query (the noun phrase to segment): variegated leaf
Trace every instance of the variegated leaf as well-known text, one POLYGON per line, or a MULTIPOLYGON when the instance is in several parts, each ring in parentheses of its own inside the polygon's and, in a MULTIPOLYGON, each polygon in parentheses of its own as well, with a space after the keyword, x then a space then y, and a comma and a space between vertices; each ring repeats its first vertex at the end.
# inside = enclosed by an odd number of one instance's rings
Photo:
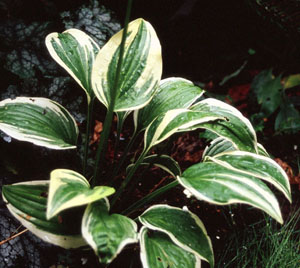
POLYGON ((62 66, 76 81, 84 90, 87 94, 88 102, 90 102, 93 92, 91 84, 91 78, 92 68, 95 59, 100 49, 96 42, 93 39, 83 32, 77 29, 70 29, 60 33, 53 33, 49 34, 46 38, 46 45, 50 54, 56 62, 62 66))
POLYGON ((93 249, 96 255, 98 256, 101 263, 108 264, 113 261, 126 245, 137 242, 137 226, 135 222, 129 218, 119 214, 114 214, 110 215, 108 212, 107 206, 100 201, 88 205, 85 211, 82 221, 82 234, 86 241, 93 249))
MULTIPOLYGON (((154 94, 161 78, 162 69, 161 46, 154 30, 150 23, 142 19, 138 19, 128 24, 128 33, 125 44, 125 49, 119 84, 117 86, 117 96, 114 109, 115 112, 134 110, 139 109, 144 106, 150 101, 154 94)), ((97 56, 92 72, 92 83, 95 94, 100 101, 107 107, 111 101, 111 93, 113 89, 118 61, 123 30, 113 36, 100 51, 97 56)))
POLYGON ((218 163, 212 162, 204 162, 192 166, 183 172, 182 176, 177 177, 180 184, 199 200, 204 200, 211 203, 219 205, 223 205, 235 203, 243 203, 251 205, 264 211, 281 223, 283 222, 278 202, 275 196, 265 184, 260 180, 245 173, 234 170, 231 168, 225 167, 218 163))
POLYGON ((149 229, 156 230, 167 234, 174 243, 183 249, 196 255, 197 257, 210 263, 211 268, 214 266, 214 260, 212 247, 210 239, 202 222, 197 216, 186 209, 182 209, 165 205, 154 205, 144 212, 139 218, 140 222, 149 229))
POLYGON ((110 195, 116 191, 112 188, 107 186, 97 186, 91 189, 88 181, 80 174, 74 171, 66 169, 56 169, 51 172, 50 179, 49 194, 47 208, 47 218, 49 219, 56 215, 60 212, 66 209, 79 206, 85 205, 94 202, 110 195))
POLYGON ((193 254, 185 250, 172 242, 172 240, 165 234, 161 232, 155 232, 151 231, 145 227, 140 230, 139 237, 141 250, 140 254, 143 268, 153 268, 151 267, 160 268, 170 267, 177 268, 201 268, 201 263, 200 259, 193 254))
POLYGON ((134 112, 134 122, 136 131, 140 131, 145 129, 158 115, 163 114, 172 109, 187 108, 193 104, 204 92, 202 89, 196 86, 190 81, 182 78, 172 77, 173 78, 168 78, 161 81, 157 91, 150 103, 143 108, 134 112))
POLYGON ((157 116, 147 128, 144 135, 144 151, 148 150, 153 146, 158 144, 169 137, 173 134, 180 131, 188 130, 194 126, 202 127, 200 126, 208 122, 213 122, 225 120, 224 117, 220 116, 211 115, 211 112, 199 112, 191 111, 187 109, 176 109, 168 111, 164 114, 157 116))
POLYGON ((6 203, 7 207, 14 217, 15 217, 27 228, 38 237, 45 241, 59 246, 65 248, 78 248, 87 245, 87 244, 81 235, 80 228, 82 214, 78 213, 78 211, 74 211, 66 213, 63 213, 49 220, 46 219, 46 209, 49 180, 44 181, 36 181, 26 182, 3 186, 2 191, 2 195, 3 199, 6 203))
POLYGON ((78 132, 78 128, 74 119, 66 109, 59 104, 49 99, 40 98, 19 97, 15 99, 7 99, 0 102, 0 129, 8 135, 18 140, 30 142, 36 145, 42 146, 53 149, 67 149, 76 148, 78 132))
MULTIPOLYGON (((190 110, 208 113, 212 116, 221 116, 226 118, 226 120, 220 121, 216 124, 215 122, 209 122, 205 124, 201 124, 201 128, 207 129, 225 138, 233 143, 236 149, 246 151, 257 153, 257 141, 256 134, 249 120, 242 115, 237 109, 221 101, 211 98, 209 98, 199 102, 190 108, 192 109, 190 110)), ((195 129, 196 125, 190 129, 195 129)))
POLYGON ((215 162, 229 169, 232 169, 255 177, 264 180, 273 185, 285 195, 287 199, 291 202, 291 191, 288 176, 284 171, 276 162, 271 159, 267 157, 247 152, 239 151, 232 151, 219 154, 214 157, 208 157, 207 160, 215 162))
MULTIPOLYGON (((180 167, 176 161, 171 157, 167 155, 160 155, 155 154, 145 157, 141 165, 153 165, 158 167, 164 170, 169 173, 169 174, 175 178, 177 177, 175 176, 181 175, 181 171, 180 167)), ((129 173, 129 171, 134 165, 135 164, 131 164, 127 167, 126 172, 129 173)))

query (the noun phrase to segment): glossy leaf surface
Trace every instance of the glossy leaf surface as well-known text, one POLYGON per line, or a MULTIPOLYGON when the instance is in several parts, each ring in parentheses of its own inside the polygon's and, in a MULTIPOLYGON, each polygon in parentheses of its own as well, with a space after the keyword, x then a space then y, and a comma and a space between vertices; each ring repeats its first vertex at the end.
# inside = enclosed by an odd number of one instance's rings
POLYGON ((161 81, 157 91, 150 103, 142 109, 134 111, 134 118, 135 128, 139 131, 144 130, 158 115, 163 114, 172 109, 187 108, 196 100, 202 95, 204 91, 200 88, 196 86, 190 81, 182 78, 172 77, 173 78, 168 78, 161 81))
POLYGON ((76 81, 85 91, 87 95, 89 102, 93 93, 91 83, 91 79, 92 67, 95 59, 100 49, 96 42, 85 33, 77 29, 70 29, 60 33, 53 33, 49 34, 46 38, 46 45, 50 54, 56 62, 62 66, 76 81))
MULTIPOLYGON (((150 101, 154 94, 161 78, 162 69, 161 46, 154 30, 150 23, 142 19, 138 19, 128 24, 128 33, 125 44, 125 50, 123 62, 120 75, 120 81, 117 87, 117 96, 114 111, 118 112, 138 109, 144 106, 150 101)), ((116 72, 119 56, 120 46, 123 30, 113 36, 100 51, 96 58, 92 73, 92 81, 93 89, 97 98, 107 107, 111 101, 111 93, 113 89, 116 72)))
POLYGON ((7 207, 14 217, 16 217, 21 223, 38 237, 47 242, 66 248, 77 248, 86 245, 86 241, 82 238, 80 230, 81 216, 79 212, 73 213, 61 214, 49 220, 46 219, 47 193, 48 194, 49 181, 31 181, 33 182, 18 183, 16 184, 3 186, 2 190, 3 200, 7 203, 7 207))
POLYGON ((139 237, 141 249, 141 257, 142 263, 144 268, 150 268, 154 267, 159 268, 171 267, 176 268, 200 268, 201 264, 200 259, 196 258, 195 255, 185 250, 173 243, 171 239, 165 234, 161 232, 157 232, 149 231, 146 227, 142 227, 139 237))
POLYGON ((273 185, 285 195, 291 203, 291 191, 288 176, 284 171, 276 162, 271 159, 267 157, 247 152, 235 151, 231 152, 224 153, 217 155, 213 158, 209 158, 209 160, 214 161, 227 168, 233 169, 255 177, 264 180, 273 185))
POLYGON ((117 256, 126 245, 137 242, 137 226, 135 222, 129 218, 119 214, 115 214, 109 215, 107 207, 102 201, 98 201, 88 205, 85 211, 82 221, 82 234, 86 241, 91 246, 98 257, 101 263, 108 264, 117 256))
POLYGON ((50 219, 58 213, 68 208, 80 206, 85 205, 91 203, 108 196, 114 193, 116 191, 112 188, 107 186, 97 186, 91 189, 88 181, 80 174, 74 171, 66 169, 57 169, 52 171, 50 175, 50 179, 49 194, 47 208, 47 218, 50 219))
POLYGON ((214 265, 214 260, 210 238, 207 235, 206 229, 201 221, 197 216, 186 209, 181 209, 165 205, 154 205, 144 212, 139 218, 139 219, 143 225, 150 229, 160 231, 168 235, 172 241, 183 249, 194 254, 199 258, 204 260, 210 263, 211 267, 214 265))
POLYGON ((178 176, 179 183, 198 199, 207 201, 208 202, 219 205, 223 205, 237 203, 243 203, 251 205, 264 211, 281 223, 283 222, 278 203, 274 195, 262 181, 245 173, 238 171, 215 162, 204 162, 192 166, 183 172, 182 176, 178 176))
POLYGON ((7 99, 0 102, 0 129, 8 135, 18 140, 30 142, 36 145, 42 146, 53 149, 67 149, 76 148, 78 132, 78 128, 75 121, 68 111, 59 104, 49 99, 42 98, 19 97, 15 99, 7 99))
POLYGON ((207 129, 225 138, 233 143, 237 150, 242 150, 257 153, 257 141, 256 134, 249 120, 242 115, 237 109, 221 101, 212 98, 208 98, 194 105, 191 109, 195 111, 203 112, 208 113, 212 116, 222 116, 226 118, 226 120, 215 122, 209 122, 205 124, 201 124, 201 128, 207 129))
POLYGON ((218 115, 218 116, 213 115, 209 112, 199 112, 191 111, 187 109, 176 109, 168 111, 168 112, 157 117, 152 122, 147 128, 144 135, 144 151, 148 150, 153 146, 158 144, 166 139, 176 132, 187 130, 196 126, 201 127, 202 123, 204 125, 208 122, 215 122, 219 120, 225 120, 223 116, 218 115))

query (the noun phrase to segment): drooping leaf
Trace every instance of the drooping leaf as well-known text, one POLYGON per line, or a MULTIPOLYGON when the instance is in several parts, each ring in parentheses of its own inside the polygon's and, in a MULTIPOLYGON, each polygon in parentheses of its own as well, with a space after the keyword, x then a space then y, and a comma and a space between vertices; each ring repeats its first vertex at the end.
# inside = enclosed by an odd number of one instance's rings
MULTIPOLYGON (((199 127, 207 129, 225 138, 233 143, 237 150, 243 150, 253 152, 257 152, 257 140, 255 131, 252 126, 249 120, 242 115, 237 109, 221 101, 211 98, 209 98, 199 102, 191 107, 191 110, 195 111, 208 113, 212 116, 220 116, 225 117, 226 120, 215 122, 207 122, 199 127)), ((191 129, 196 128, 192 127, 191 129)))
POLYGON ((91 189, 88 181, 80 174, 74 171, 66 169, 57 169, 52 171, 50 175, 50 179, 49 194, 47 208, 47 218, 49 219, 56 215, 60 212, 66 209, 79 206, 85 205, 94 202, 110 195, 116 191, 112 188, 107 186, 97 186, 91 189))
POLYGON ((26 141, 42 146, 53 149, 70 149, 76 147, 78 132, 78 128, 75 121, 68 111, 59 104, 49 99, 41 98, 19 97, 15 99, 7 99, 0 102, 0 129, 4 132, 17 140, 26 141))
POLYGON ((290 101, 286 99, 281 105, 281 108, 276 118, 275 123, 275 131, 282 132, 287 132, 296 133, 300 131, 300 114, 299 112, 290 101))
POLYGON ((142 109, 134 111, 134 118, 135 128, 139 131, 144 130, 158 115, 163 114, 172 109, 187 108, 205 92, 202 89, 196 86, 190 81, 182 78, 172 77, 173 78, 168 78, 161 81, 157 91, 152 99, 149 104, 142 109))
POLYGON ((227 168, 235 170, 252 176, 260 179, 264 180, 273 185, 285 195, 287 199, 291 202, 291 191, 288 176, 284 171, 276 162, 271 159, 267 157, 247 152, 237 151, 232 151, 219 154, 214 157, 209 157, 208 159, 217 163, 227 168))
MULTIPOLYGON (((138 19, 128 24, 128 33, 125 44, 125 50, 122 68, 121 67, 120 81, 117 87, 117 96, 114 111, 118 112, 138 109, 144 106, 150 101, 154 94, 161 78, 162 68, 161 47, 156 34, 151 24, 142 19, 138 19)), ((113 89, 117 66, 119 57, 119 53, 123 30, 113 36, 108 42, 100 51, 97 56, 92 72, 92 81, 93 89, 97 98, 107 107, 111 101, 111 93, 113 89)))
POLYGON ((85 246, 86 242, 81 235, 80 229, 81 219, 81 214, 77 211, 74 213, 63 213, 49 220, 46 219, 46 211, 49 182, 48 180, 44 181, 38 181, 26 182, 3 186, 2 191, 2 195, 3 199, 6 203, 7 207, 14 217, 15 217, 27 228, 38 237, 47 242, 66 248, 75 248, 85 246))
MULTIPOLYGON (((153 165, 158 167, 164 170, 174 177, 175 178, 182 173, 180 167, 176 161, 171 157, 167 155, 160 155, 154 154, 146 157, 144 159, 141 165, 153 165)), ((130 168, 132 168, 134 164, 130 164, 127 168, 126 172, 129 173, 130 168)))
POLYGON ((226 167, 214 162, 206 162, 202 163, 199 163, 190 167, 183 172, 182 176, 177 177, 180 184, 199 200, 203 200, 214 204, 223 205, 237 203, 245 203, 260 209, 264 211, 281 223, 283 222, 278 203, 274 195, 266 185, 260 180, 245 173, 240 172, 231 168, 226 167))
POLYGON ((137 226, 135 222, 129 218, 119 214, 109 214, 108 209, 104 202, 99 201, 88 205, 85 211, 82 221, 82 234, 86 241, 93 249, 96 255, 98 256, 101 263, 108 264, 119 254, 126 245, 137 242, 137 226))
MULTIPOLYGON (((218 137, 211 142, 209 146, 206 147, 203 153, 202 157, 203 159, 207 156, 211 156, 212 157, 221 153, 234 151, 238 151, 237 150, 232 142, 222 137, 218 137)), ((269 155, 265 149, 261 144, 257 143, 258 154, 261 155, 268 157, 269 157, 269 155)))
POLYGON ((60 33, 53 33, 49 34, 46 38, 46 45, 48 49, 50 54, 56 62, 62 66, 76 81, 85 91, 87 95, 88 101, 90 101, 93 94, 91 83, 91 78, 92 68, 95 59, 100 49, 96 42, 85 33, 77 29, 70 29, 60 33))
POLYGON ((180 131, 188 130, 194 126, 201 127, 202 123, 204 126, 206 122, 215 122, 219 120, 222 121, 226 119, 220 115, 217 116, 205 111, 203 112, 193 111, 186 109, 175 109, 167 112, 156 117, 152 122, 147 128, 144 135, 144 151, 148 150, 153 146, 158 144, 169 137, 173 134, 180 131))
POLYGON ((165 234, 161 232, 156 232, 150 231, 146 227, 142 227, 139 234, 139 237, 141 249, 140 256, 141 254, 141 260, 144 268, 153 268, 151 267, 160 268, 170 267, 177 268, 201 268, 201 261, 194 254, 184 250, 184 249, 173 243, 171 239, 165 234))
POLYGON ((182 209, 165 205, 154 205, 144 212, 139 218, 140 222, 149 229, 156 230, 167 234, 174 243, 183 249, 196 255, 197 257, 210 263, 212 268, 214 265, 214 260, 211 242, 208 236, 205 228, 201 220, 197 216, 186 209, 182 209))

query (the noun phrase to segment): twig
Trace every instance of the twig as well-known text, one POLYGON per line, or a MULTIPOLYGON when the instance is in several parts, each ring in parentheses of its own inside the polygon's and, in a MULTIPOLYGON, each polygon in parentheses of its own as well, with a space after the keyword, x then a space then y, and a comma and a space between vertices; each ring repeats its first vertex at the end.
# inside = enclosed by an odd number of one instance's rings
POLYGON ((0 241, 0 246, 17 237, 28 231, 28 229, 24 229, 24 230, 12 236, 11 236, 8 238, 2 241, 0 241))

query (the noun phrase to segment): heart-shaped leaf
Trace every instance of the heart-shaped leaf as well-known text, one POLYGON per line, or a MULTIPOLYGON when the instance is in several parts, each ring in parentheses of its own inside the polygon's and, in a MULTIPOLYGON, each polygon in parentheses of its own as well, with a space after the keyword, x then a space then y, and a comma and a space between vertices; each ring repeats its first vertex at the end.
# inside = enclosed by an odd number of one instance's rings
MULTIPOLYGON (((142 19, 138 19, 128 24, 128 32, 125 44, 125 51, 120 76, 120 81, 117 87, 117 96, 114 108, 115 112, 125 111, 139 109, 144 106, 150 101, 154 94, 161 78, 162 68, 161 47, 156 34, 151 24, 142 19)), ((92 81, 93 89, 97 98, 107 107, 111 101, 111 93, 113 89, 116 73, 123 30, 114 35, 100 51, 97 56, 92 71, 92 81)))
POLYGON ((19 97, 15 99, 7 99, 0 102, 0 130, 1 130, 10 136, 18 140, 31 142, 37 145, 53 149, 67 149, 76 148, 78 132, 78 128, 75 121, 68 111, 59 104, 49 99, 43 98, 37 98, 19 97))
POLYGON ((214 260, 211 242, 209 236, 208 238, 206 230, 201 220, 197 216, 186 209, 181 209, 165 205, 154 205, 144 212, 139 218, 140 222, 149 229, 156 230, 167 234, 174 243, 183 249, 194 254, 199 258, 209 262, 212 268, 214 265, 214 260))
POLYGON ((137 242, 137 226, 135 222, 129 218, 119 214, 109 214, 107 206, 103 202, 99 201, 88 205, 85 211, 82 221, 82 234, 86 241, 93 249, 95 253, 99 258, 101 263, 108 264, 119 254, 126 245, 137 242))
POLYGON ((156 232, 150 231, 146 227, 142 227, 140 231, 139 237, 141 249, 141 257, 142 263, 144 268, 153 268, 151 267, 160 268, 170 267, 179 268, 201 268, 201 261, 194 254, 187 251, 173 243, 173 241, 165 234, 161 232, 156 232))
POLYGON ((243 203, 251 205, 264 211, 281 223, 283 222, 278 202, 274 195, 266 185, 260 180, 248 174, 223 166, 219 163, 213 162, 205 162, 203 163, 199 163, 190 167, 183 172, 182 176, 177 177, 180 184, 185 188, 199 200, 204 200, 211 203, 219 205, 223 205, 235 203, 243 203))
POLYGON ((163 114, 172 109, 187 108, 203 94, 204 92, 202 89, 196 86, 190 81, 182 78, 172 77, 173 78, 168 78, 161 81, 157 91, 152 99, 149 104, 142 109, 134 111, 134 120, 136 131, 141 131, 145 129, 158 115, 163 114))
POLYGON ((110 195, 116 191, 112 188, 107 186, 97 186, 91 189, 88 181, 80 174, 74 171, 66 169, 57 169, 51 172, 50 179, 49 194, 47 208, 47 218, 49 219, 57 214, 62 211, 69 208, 85 205, 94 202, 110 195))
POLYGON ((26 182, 3 186, 2 191, 3 200, 6 202, 7 207, 14 217, 15 217, 27 228, 38 237, 47 242, 66 248, 76 248, 87 245, 81 234, 80 228, 82 212, 81 214, 76 211, 65 213, 63 213, 49 220, 46 219, 46 209, 49 181, 38 181, 26 182))
POLYGON ((92 68, 95 59, 100 49, 96 42, 93 39, 83 32, 77 29, 70 29, 60 33, 53 33, 49 34, 46 38, 46 45, 50 54, 56 62, 62 66, 76 81, 85 91, 89 102, 94 94, 92 90, 91 82, 91 78, 92 68))
POLYGON ((217 155, 214 157, 208 157, 208 160, 216 162, 225 167, 231 169, 253 176, 260 179, 264 180, 273 185, 285 195, 287 199, 291 202, 291 191, 288 176, 284 171, 276 162, 271 159, 267 157, 247 152, 239 151, 234 151, 230 152, 227 152, 217 155))

